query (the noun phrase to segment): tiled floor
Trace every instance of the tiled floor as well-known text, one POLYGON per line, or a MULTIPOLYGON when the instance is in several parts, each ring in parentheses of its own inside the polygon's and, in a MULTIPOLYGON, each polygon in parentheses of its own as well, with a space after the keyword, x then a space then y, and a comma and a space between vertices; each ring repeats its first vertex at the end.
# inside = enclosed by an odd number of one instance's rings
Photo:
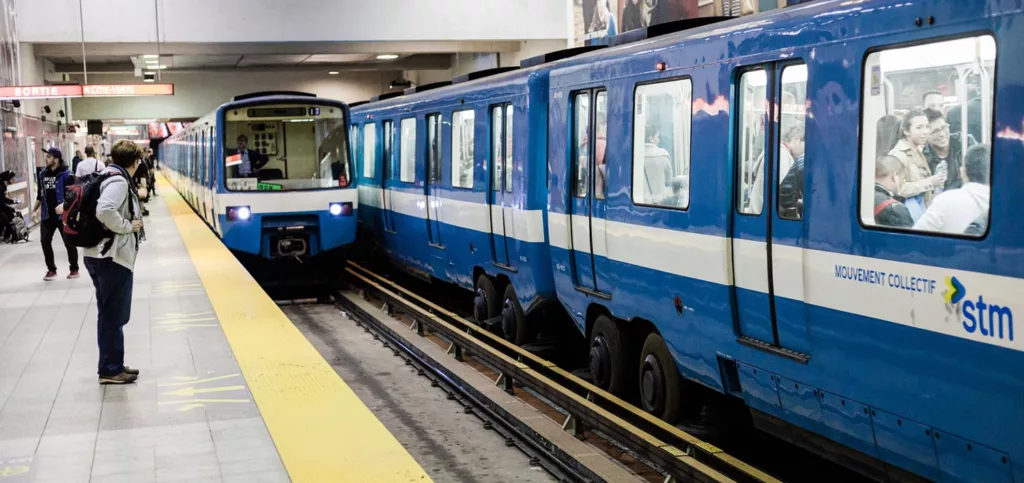
POLYGON ((137 384, 122 386, 97 385, 96 310, 91 282, 83 266, 82 279, 66 280, 68 264, 58 237, 54 242, 59 270, 59 280, 47 283, 41 280, 45 270, 37 232, 28 244, 0 245, 0 480, 5 483, 152 482, 277 482, 289 479, 185 249, 165 206, 157 198, 146 221, 146 235, 135 273, 135 288, 131 322, 125 328, 126 362, 142 372, 137 384))

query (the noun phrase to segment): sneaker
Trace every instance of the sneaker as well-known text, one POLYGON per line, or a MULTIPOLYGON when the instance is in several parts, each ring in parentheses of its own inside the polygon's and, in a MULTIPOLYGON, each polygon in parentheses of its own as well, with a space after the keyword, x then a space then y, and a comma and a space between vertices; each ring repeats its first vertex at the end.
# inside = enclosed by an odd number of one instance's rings
POLYGON ((134 376, 138 376, 141 372, 137 369, 130 368, 128 365, 124 365, 122 371, 124 373, 129 374, 134 376))
POLYGON ((44 277, 43 281, 51 281, 55 279, 56 279, 57 275, 56 271, 48 271, 44 277))
POLYGON ((78 270, 72 270, 66 278, 69 279, 76 279, 80 277, 80 275, 78 270))
POLYGON ((122 372, 118 374, 110 376, 99 376, 99 383, 103 385, 110 384, 126 384, 135 382, 138 376, 133 374, 130 374, 126 372, 122 372))

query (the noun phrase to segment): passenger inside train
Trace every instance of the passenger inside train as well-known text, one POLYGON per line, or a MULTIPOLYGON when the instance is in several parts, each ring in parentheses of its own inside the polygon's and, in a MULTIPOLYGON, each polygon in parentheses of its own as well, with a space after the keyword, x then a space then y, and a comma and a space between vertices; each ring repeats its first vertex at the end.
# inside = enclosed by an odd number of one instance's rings
POLYGON ((915 46, 893 48, 870 54, 866 63, 863 126, 861 219, 867 224, 927 232, 982 236, 989 212, 991 148, 985 141, 992 137, 993 78, 996 49, 991 35, 973 37, 915 46), (879 186, 889 189, 910 214, 910 221, 891 216, 894 208, 878 195, 879 186), (899 175, 887 172, 889 155, 900 162, 899 175), (867 195, 869 172, 874 195, 867 195))
POLYGON ((289 105, 285 106, 262 106, 254 108, 234 110, 226 114, 225 139, 237 139, 237 146, 227 149, 225 155, 230 169, 225 172, 227 188, 231 190, 251 191, 258 190, 302 190, 340 187, 348 184, 348 151, 344 133, 343 112, 338 108, 313 105, 289 105))
MULTIPOLYGON (((640 204, 679 208, 686 208, 689 203, 688 181, 690 161, 691 93, 692 87, 688 78, 675 81, 637 86, 635 97, 634 168, 633 192, 634 202, 640 204)), ((603 109, 599 102, 598 108, 603 109)))

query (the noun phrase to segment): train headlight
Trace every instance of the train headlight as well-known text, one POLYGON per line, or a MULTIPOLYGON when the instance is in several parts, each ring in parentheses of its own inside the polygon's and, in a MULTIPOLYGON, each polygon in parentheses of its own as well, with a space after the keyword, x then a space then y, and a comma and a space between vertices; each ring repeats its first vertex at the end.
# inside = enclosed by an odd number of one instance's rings
POLYGON ((352 216, 353 212, 353 204, 350 202, 340 202, 336 203, 329 203, 329 211, 332 216, 352 216))
POLYGON ((245 221, 251 219, 251 210, 249 206, 241 206, 237 207, 227 207, 227 219, 233 221, 237 220, 240 221, 245 221))

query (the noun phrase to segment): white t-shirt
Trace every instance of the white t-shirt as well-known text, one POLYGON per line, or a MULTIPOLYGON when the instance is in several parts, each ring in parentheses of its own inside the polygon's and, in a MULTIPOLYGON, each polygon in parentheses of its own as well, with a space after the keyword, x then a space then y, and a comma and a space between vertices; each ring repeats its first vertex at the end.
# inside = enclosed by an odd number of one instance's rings
POLYGON ((76 178, 84 176, 93 173, 102 171, 105 167, 104 163, 92 157, 88 157, 80 162, 74 174, 76 178))

